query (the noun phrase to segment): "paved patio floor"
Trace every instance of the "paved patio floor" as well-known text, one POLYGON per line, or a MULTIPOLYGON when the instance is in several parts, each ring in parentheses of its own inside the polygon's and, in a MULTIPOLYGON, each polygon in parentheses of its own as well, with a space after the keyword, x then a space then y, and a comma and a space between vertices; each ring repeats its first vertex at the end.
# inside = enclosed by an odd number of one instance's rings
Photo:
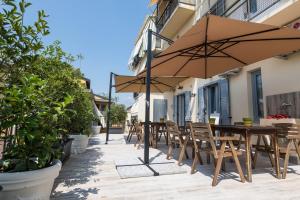
MULTIPOLYGON (((224 200, 229 199, 257 200, 262 199, 269 199, 296 200, 300 199, 300 166, 294 165, 289 167, 289 172, 286 180, 279 180, 274 177, 274 172, 269 163, 266 157, 259 156, 257 168, 253 172, 253 183, 241 183, 232 163, 226 161, 226 172, 222 172, 219 178, 219 184, 215 187, 211 187, 212 176, 213 172, 213 166, 206 164, 198 167, 198 173, 191 175, 189 172, 191 164, 191 160, 185 161, 185 166, 187 173, 181 174, 122 179, 120 178, 116 169, 115 163, 121 160, 130 160, 139 157, 143 158, 143 148, 138 150, 131 144, 126 144, 125 139, 126 135, 116 135, 111 135, 111 140, 108 145, 104 144, 105 135, 96 135, 91 138, 89 148, 85 153, 71 157, 64 166, 55 182, 51 199, 53 200, 98 199, 166 199, 201 199, 205 200, 216 199, 224 200)), ((150 149, 150 156, 152 161, 165 161, 167 147, 163 143, 159 145, 159 149, 150 149)), ((244 166, 244 158, 242 157, 241 162, 244 166)), ((135 137, 131 140, 135 141, 135 137)))

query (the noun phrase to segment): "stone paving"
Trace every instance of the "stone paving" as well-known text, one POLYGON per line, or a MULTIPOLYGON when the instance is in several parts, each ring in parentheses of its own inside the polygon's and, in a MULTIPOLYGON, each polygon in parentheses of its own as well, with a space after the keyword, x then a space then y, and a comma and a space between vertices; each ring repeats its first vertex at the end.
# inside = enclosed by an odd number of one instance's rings
MULTIPOLYGON (((190 173, 124 179, 121 179, 116 169, 116 164, 122 160, 131 160, 138 157, 143 157, 143 148, 138 150, 131 144, 126 144, 125 139, 126 135, 121 134, 111 135, 110 141, 108 145, 104 144, 105 135, 102 134, 94 136, 90 139, 89 146, 86 152, 79 155, 73 156, 66 162, 55 182, 51 199, 54 200, 69 200, 78 199, 82 200, 91 199, 174 199, 220 199, 224 200, 229 199, 241 199, 245 200, 250 199, 273 199, 295 200, 300 199, 300 166, 294 165, 289 167, 289 172, 286 180, 279 180, 274 177, 274 170, 272 169, 266 157, 260 156, 258 160, 258 166, 253 172, 253 183, 241 183, 232 163, 226 161, 226 172, 222 172, 219 183, 215 188, 211 187, 212 176, 213 172, 213 166, 206 164, 198 167, 199 172, 192 175, 190 173)), ((157 149, 150 149, 150 161, 160 161, 165 160, 167 147, 162 142, 157 149)), ((186 160, 184 166, 189 172, 191 164, 191 160, 186 160)), ((244 163, 244 158, 241 158, 242 166, 244 163)))

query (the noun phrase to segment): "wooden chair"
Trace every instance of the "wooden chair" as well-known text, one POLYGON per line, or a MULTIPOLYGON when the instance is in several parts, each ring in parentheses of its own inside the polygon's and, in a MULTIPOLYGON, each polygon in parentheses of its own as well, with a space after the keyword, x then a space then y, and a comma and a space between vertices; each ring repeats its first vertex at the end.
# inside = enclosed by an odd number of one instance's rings
POLYGON ((285 179, 286 177, 288 164, 289 162, 290 153, 294 151, 295 152, 297 153, 299 160, 300 158, 300 149, 299 145, 300 141, 300 126, 295 124, 287 123, 277 123, 272 125, 278 128, 278 139, 281 139, 286 142, 287 145, 281 144, 279 142, 279 151, 281 155, 285 155, 283 172, 282 173, 282 178, 285 179), (292 146, 296 147, 294 148, 296 149, 292 149, 292 146))
POLYGON ((128 135, 126 139, 129 143, 130 142, 132 138, 133 135, 136 135, 136 130, 135 123, 134 122, 130 123, 128 119, 128 121, 127 124, 128 122, 129 131, 128 135))
POLYGON ((212 183, 212 187, 217 185, 217 180, 222 164, 223 158, 229 157, 233 157, 240 177, 241 178, 241 182, 245 183, 245 178, 239 162, 238 155, 240 155, 243 153, 235 148, 232 142, 240 139, 230 136, 226 136, 214 137, 211 128, 209 124, 205 123, 190 123, 190 126, 193 143, 194 143, 195 153, 196 154, 194 158, 191 170, 191 173, 194 173, 196 165, 201 160, 200 151, 208 152, 212 155, 216 162, 216 166, 215 168, 214 175, 212 183), (216 146, 217 141, 219 140, 220 146, 216 146), (202 148, 202 144, 205 142, 206 146, 202 148))
MULTIPOLYGON (((135 123, 135 127, 137 138, 136 142, 134 146, 136 147, 136 145, 138 150, 143 143, 144 141, 144 126, 140 123, 135 123)), ((149 135, 150 139, 149 137, 150 140, 149 141, 151 146, 154 142, 153 138, 153 134, 151 132, 151 127, 150 129, 150 133, 149 135)))
POLYGON ((169 159, 173 158, 173 150, 178 144, 180 148, 180 152, 178 162, 179 165, 182 164, 183 157, 185 154, 188 159, 187 151, 186 153, 186 148, 188 141, 186 142, 184 141, 189 140, 190 134, 185 132, 180 131, 176 123, 175 123, 171 121, 167 121, 166 123, 168 138, 169 138, 168 143, 168 148, 167 159, 169 159))

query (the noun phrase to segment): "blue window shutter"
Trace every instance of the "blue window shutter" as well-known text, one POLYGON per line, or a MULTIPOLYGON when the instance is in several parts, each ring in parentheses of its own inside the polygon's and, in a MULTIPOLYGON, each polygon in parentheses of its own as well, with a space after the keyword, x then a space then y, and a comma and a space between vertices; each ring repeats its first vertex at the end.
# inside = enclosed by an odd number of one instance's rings
POLYGON ((229 88, 229 84, 227 79, 222 79, 218 81, 220 94, 220 124, 230 124, 231 122, 230 109, 229 88))
POLYGON ((191 93, 192 92, 189 91, 185 92, 185 113, 186 111, 185 121, 191 121, 191 113, 192 115, 191 111, 192 112, 190 104, 191 104, 191 93))
POLYGON ((198 90, 198 121, 201 122, 205 122, 205 109, 204 94, 204 87, 200 87, 198 90))
POLYGON ((173 99, 173 120, 176 124, 177 122, 177 96, 174 96, 173 99))

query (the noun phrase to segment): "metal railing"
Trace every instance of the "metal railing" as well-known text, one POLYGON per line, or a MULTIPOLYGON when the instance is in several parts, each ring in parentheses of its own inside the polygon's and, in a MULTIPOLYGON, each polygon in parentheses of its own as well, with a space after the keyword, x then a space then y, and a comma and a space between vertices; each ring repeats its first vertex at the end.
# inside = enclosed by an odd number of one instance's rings
POLYGON ((162 30, 166 23, 169 19, 175 10, 179 5, 179 3, 183 3, 183 4, 195 6, 195 0, 170 0, 167 5, 163 12, 160 16, 157 16, 156 25, 157 31, 158 33, 162 30))
POLYGON ((249 21, 255 18, 260 15, 267 10, 274 6, 279 2, 283 0, 237 0, 233 2, 232 0, 231 1, 225 0, 218 0, 215 4, 211 6, 210 11, 211 14, 227 17, 229 18, 236 19, 244 21, 249 21))

